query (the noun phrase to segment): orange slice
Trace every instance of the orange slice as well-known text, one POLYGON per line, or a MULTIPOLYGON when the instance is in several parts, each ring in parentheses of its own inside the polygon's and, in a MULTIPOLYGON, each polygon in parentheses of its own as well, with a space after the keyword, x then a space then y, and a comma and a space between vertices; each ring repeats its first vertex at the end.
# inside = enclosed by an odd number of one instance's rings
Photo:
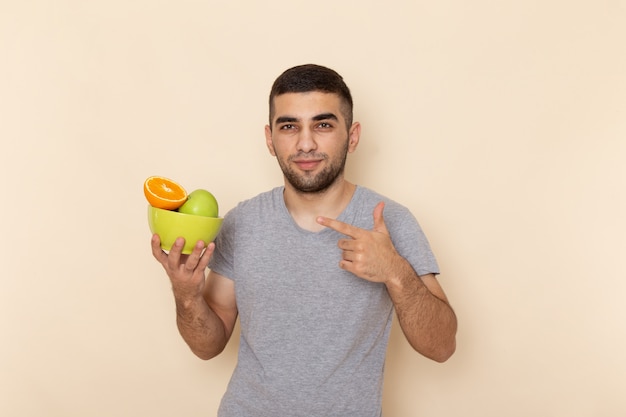
POLYGON ((186 190, 179 184, 167 178, 159 176, 150 176, 144 183, 144 194, 151 206, 158 208, 170 210, 174 210, 181 206, 186 201, 188 196, 186 190))

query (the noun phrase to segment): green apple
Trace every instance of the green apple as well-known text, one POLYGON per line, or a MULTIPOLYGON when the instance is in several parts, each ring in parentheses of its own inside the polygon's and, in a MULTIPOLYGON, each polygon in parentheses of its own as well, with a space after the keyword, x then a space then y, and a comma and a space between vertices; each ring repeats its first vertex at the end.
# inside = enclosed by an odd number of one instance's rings
POLYGON ((178 208, 178 211, 182 213, 210 217, 218 218, 218 203, 215 197, 208 191, 201 188, 190 193, 186 202, 178 208))

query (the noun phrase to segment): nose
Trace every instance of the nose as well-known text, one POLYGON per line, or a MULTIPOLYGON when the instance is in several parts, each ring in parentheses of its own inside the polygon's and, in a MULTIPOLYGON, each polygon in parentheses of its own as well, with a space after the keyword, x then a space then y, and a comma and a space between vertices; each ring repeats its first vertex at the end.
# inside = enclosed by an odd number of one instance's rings
POLYGON ((309 129, 302 129, 299 133, 297 142, 296 146, 298 151, 306 153, 313 151, 317 149, 317 144, 313 132, 309 129))

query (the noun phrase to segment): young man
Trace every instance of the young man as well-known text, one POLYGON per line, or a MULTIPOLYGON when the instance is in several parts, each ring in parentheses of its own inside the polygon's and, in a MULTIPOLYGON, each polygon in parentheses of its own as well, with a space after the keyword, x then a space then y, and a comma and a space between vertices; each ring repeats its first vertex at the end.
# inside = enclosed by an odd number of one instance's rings
POLYGON ((436 277, 440 271, 419 224, 406 208, 368 189, 353 184, 344 178, 345 158, 358 147, 361 125, 352 121, 352 97, 341 76, 329 68, 305 64, 285 71, 275 82, 270 93, 270 118, 265 130, 267 147, 284 173, 285 184, 239 204, 227 214, 217 240, 205 249, 200 241, 190 256, 181 256, 182 239, 178 240, 168 255, 161 250, 158 236, 152 236, 153 255, 164 267, 173 285, 179 331, 194 353, 205 360, 218 355, 227 344, 239 316, 241 333, 238 363, 220 406, 219 417, 334 416, 380 417, 384 359, 394 310, 408 342, 416 351, 436 361, 445 362, 455 351, 456 317, 436 277), (207 265, 211 270, 205 279, 207 265))

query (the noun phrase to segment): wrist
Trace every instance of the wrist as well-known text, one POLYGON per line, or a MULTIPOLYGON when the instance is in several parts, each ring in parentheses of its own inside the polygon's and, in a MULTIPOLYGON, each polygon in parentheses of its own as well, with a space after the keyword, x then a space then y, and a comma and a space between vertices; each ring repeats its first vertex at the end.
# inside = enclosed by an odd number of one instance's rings
POLYGON ((392 263, 393 267, 387 277, 385 283, 389 291, 397 290, 395 291, 402 291, 404 287, 406 287, 407 280, 418 278, 418 277, 411 265, 406 259, 398 255, 396 259, 394 259, 392 263))
POLYGON ((185 295, 175 296, 175 303, 177 311, 183 313, 191 310, 195 310, 195 306, 204 301, 201 294, 195 295, 185 295))

